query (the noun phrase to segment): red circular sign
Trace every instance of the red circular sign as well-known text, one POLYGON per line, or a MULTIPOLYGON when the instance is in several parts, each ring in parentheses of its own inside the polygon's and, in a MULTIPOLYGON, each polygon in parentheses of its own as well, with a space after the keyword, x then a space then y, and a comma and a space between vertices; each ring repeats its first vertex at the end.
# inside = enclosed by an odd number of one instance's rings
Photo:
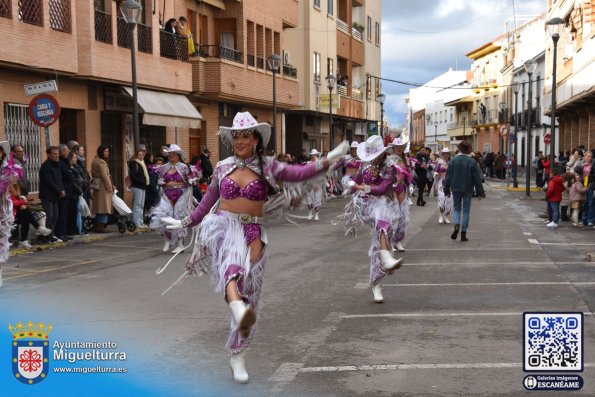
POLYGON ((29 118, 36 124, 43 127, 49 126, 55 123, 58 119, 60 115, 60 107, 58 101, 52 96, 48 94, 41 94, 34 97, 29 104, 29 118))
POLYGON ((547 132, 544 136, 544 143, 546 144, 550 144, 551 142, 551 135, 548 133, 547 132))

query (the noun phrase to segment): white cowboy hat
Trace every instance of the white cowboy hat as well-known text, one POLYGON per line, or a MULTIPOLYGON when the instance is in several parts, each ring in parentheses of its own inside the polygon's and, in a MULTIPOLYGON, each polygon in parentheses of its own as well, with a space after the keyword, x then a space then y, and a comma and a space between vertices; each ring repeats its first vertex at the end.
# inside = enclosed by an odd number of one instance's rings
POLYGON ((164 151, 167 153, 177 153, 182 161, 184 158, 185 153, 184 152, 179 146, 175 144, 171 144, 167 150, 164 151))
POLYGON ((392 141, 390 145, 395 146, 404 146, 405 144, 405 142, 404 144, 399 136, 392 141))
POLYGON ((232 132, 240 130, 257 130, 262 137, 262 143, 265 148, 270 140, 271 132, 271 126, 267 123, 258 123, 254 117, 248 112, 239 112, 234 116, 232 127, 219 126, 218 135, 228 142, 228 144, 232 144, 233 140, 232 132))
POLYGON ((368 162, 372 161, 381 155, 387 148, 384 146, 382 137, 378 135, 373 135, 367 139, 364 143, 360 144, 357 149, 357 156, 362 160, 368 162))
POLYGON ((319 153, 316 149, 312 149, 309 154, 311 156, 316 155, 320 155, 320 151, 319 153))
POLYGON ((8 141, 0 141, 0 146, 2 149, 5 155, 7 156, 10 154, 11 150, 11 149, 10 145, 8 141))
POLYGON ((359 146, 359 142, 355 141, 353 141, 350 146, 350 148, 357 148, 359 146))
POLYGON ((444 154, 445 153, 450 153, 450 149, 447 147, 446 147, 442 149, 442 153, 444 154))

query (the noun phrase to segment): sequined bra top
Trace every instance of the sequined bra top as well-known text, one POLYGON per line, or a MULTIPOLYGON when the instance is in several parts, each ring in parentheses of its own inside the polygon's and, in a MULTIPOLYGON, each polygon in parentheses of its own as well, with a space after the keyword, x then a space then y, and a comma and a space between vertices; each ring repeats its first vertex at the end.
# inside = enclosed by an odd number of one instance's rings
POLYGON ((177 172, 169 173, 171 172, 167 172, 163 175, 163 179, 165 183, 172 182, 184 182, 184 180, 182 176, 177 172))
POLYGON ((381 181, 381 177, 377 172, 376 174, 372 172, 370 168, 367 168, 367 169, 363 171, 363 183, 367 185, 378 185, 381 181))
POLYGON ((242 188, 238 184, 228 177, 226 177, 221 181, 220 188, 220 194, 221 198, 228 200, 234 199, 240 197, 242 197, 252 201, 265 201, 267 196, 266 187, 264 181, 259 178, 252 181, 246 186, 242 188))

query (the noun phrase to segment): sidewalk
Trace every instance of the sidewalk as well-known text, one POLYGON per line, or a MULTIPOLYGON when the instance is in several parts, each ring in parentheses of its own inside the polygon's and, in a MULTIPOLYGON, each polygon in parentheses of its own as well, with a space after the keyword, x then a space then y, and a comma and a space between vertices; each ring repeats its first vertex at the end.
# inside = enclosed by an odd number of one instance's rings
POLYGON ((91 243, 104 240, 153 232, 153 230, 148 228, 141 229, 137 229, 133 232, 126 231, 125 233, 121 233, 116 230, 106 233, 102 233, 100 234, 92 232, 86 235, 75 235, 73 240, 71 241, 55 243, 45 243, 37 244, 39 243, 32 244, 32 248, 23 248, 16 246, 10 248, 9 253, 11 257, 38 251, 50 250, 63 247, 91 243))

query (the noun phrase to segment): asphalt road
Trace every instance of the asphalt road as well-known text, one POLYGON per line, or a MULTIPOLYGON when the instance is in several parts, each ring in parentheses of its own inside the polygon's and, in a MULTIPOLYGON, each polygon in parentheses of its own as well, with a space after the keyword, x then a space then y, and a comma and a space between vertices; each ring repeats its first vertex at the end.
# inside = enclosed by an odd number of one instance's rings
POLYGON ((435 201, 430 200, 426 207, 411 206, 412 218, 405 241, 404 266, 384 281, 384 304, 374 304, 368 282, 369 229, 361 228, 357 239, 345 238, 341 226, 330 226, 330 218, 340 212, 345 202, 337 200, 324 204, 319 222, 302 221, 299 227, 274 219, 268 227, 270 246, 258 332, 247 353, 247 368, 251 378, 249 385, 235 385, 231 378, 227 354, 223 348, 229 327, 228 310, 222 296, 213 293, 208 276, 197 278, 161 297, 161 293, 183 271, 184 257, 179 257, 162 276, 154 273, 169 257, 161 253, 162 239, 155 233, 115 238, 11 257, 4 271, 4 285, 0 290, 0 307, 5 308, 4 322, 14 321, 15 312, 24 317, 44 315, 54 322, 55 331, 86 338, 117 340, 129 353, 130 371, 125 375, 131 380, 139 380, 147 390, 158 387, 172 396, 387 396, 535 395, 540 393, 523 389, 523 311, 576 311, 584 313, 584 388, 572 394, 595 395, 595 316, 595 267, 585 256, 595 245, 595 230, 577 230, 565 225, 552 232, 536 214, 543 211, 544 203, 537 200, 518 200, 523 194, 507 192, 492 182, 486 200, 473 200, 469 242, 451 241, 452 225, 439 225, 435 201))

